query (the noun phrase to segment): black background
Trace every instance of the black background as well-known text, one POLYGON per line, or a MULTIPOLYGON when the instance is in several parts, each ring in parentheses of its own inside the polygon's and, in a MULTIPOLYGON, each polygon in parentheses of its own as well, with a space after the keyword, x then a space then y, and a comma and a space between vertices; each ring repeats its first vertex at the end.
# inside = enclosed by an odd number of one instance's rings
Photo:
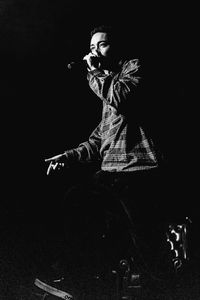
MULTIPOLYGON (((61 152, 66 149, 77 146, 80 142, 85 141, 100 119, 101 104, 88 88, 84 71, 72 72, 67 69, 67 64, 72 61, 81 59, 88 52, 89 38, 89 32, 94 26, 104 23, 116 24, 120 28, 119 32, 127 37, 129 50, 134 56, 144 59, 149 78, 149 84, 152 92, 146 91, 147 104, 154 107, 155 126, 160 130, 160 139, 167 156, 171 170, 171 174, 175 174, 176 182, 182 180, 188 184, 195 162, 194 152, 192 144, 195 137, 193 119, 191 124, 191 109, 194 100, 188 95, 188 87, 191 74, 188 69, 192 46, 191 41, 191 8, 183 4, 166 2, 158 3, 154 2, 148 3, 127 1, 116 3, 112 1, 103 1, 99 3, 75 1, 23 1, 6 0, 0 2, 1 32, 1 64, 1 106, 2 124, 1 128, 2 136, 2 175, 7 191, 3 198, 11 210, 16 206, 20 206, 23 211, 24 204, 39 202, 48 186, 58 184, 56 175, 50 185, 45 173, 44 158, 61 152)), ((188 187, 187 192, 191 192, 193 188, 188 187)))
MULTIPOLYGON (((191 74, 188 68, 192 45, 191 40, 192 27, 191 22, 192 15, 190 7, 183 3, 164 1, 159 2, 129 1, 95 1, 0 0, 0 61, 1 135, 1 180, 2 184, 1 217, 2 239, 9 233, 5 239, 13 238, 16 233, 15 228, 24 228, 31 221, 36 226, 38 215, 43 216, 52 211, 52 206, 56 206, 65 187, 74 175, 73 171, 67 173, 64 177, 58 175, 47 177, 44 158, 57 154, 66 149, 77 146, 80 142, 85 141, 100 119, 102 105, 89 89, 84 72, 72 72, 67 69, 67 64, 72 61, 81 59, 89 51, 89 32, 94 26, 105 23, 116 24, 120 29, 120 33, 127 35, 129 47, 134 56, 144 59, 153 93, 145 92, 149 103, 156 101, 155 126, 160 129, 160 137, 167 156, 169 167, 169 177, 174 182, 171 197, 180 201, 194 214, 196 210, 195 190, 196 182, 194 171, 196 162, 195 130, 194 115, 191 122, 191 107, 193 107, 193 98, 188 90, 191 74)), ((168 181, 165 188, 169 187, 168 181)))

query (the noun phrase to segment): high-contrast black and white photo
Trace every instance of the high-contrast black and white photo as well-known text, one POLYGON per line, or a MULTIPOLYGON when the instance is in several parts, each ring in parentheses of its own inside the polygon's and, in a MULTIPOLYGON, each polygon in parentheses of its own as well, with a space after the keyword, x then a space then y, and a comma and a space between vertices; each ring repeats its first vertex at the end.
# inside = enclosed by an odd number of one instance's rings
POLYGON ((200 296, 200 247, 198 239, 199 224, 197 198, 197 131, 195 107, 190 84, 192 73, 189 59, 193 53, 191 11, 190 5, 167 2, 100 1, 0 0, 0 52, 1 138, 2 194, 0 206, 0 300, 57 300, 61 299, 80 300, 198 300, 200 296))

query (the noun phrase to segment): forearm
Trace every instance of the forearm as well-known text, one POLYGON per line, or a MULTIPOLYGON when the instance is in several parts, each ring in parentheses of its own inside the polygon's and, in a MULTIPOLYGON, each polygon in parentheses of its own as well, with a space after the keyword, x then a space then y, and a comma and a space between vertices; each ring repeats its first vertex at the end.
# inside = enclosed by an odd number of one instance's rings
POLYGON ((63 154, 65 162, 70 166, 71 166, 77 163, 83 163, 92 162, 99 159, 99 155, 97 147, 88 141, 85 142, 81 143, 78 147, 70 150, 66 150, 63 154))
POLYGON ((96 161, 100 159, 97 147, 88 141, 79 145, 77 148, 71 149, 50 158, 45 159, 45 162, 49 163, 47 170, 47 175, 49 175, 50 174, 52 170, 58 170, 64 167, 65 167, 69 168, 77 165, 80 163, 87 163, 96 161))
POLYGON ((80 143, 78 147, 70 150, 65 151, 64 155, 66 156, 66 159, 72 163, 81 162, 90 162, 101 159, 100 158, 100 154, 99 154, 101 146, 101 132, 100 134, 101 123, 99 123, 99 124, 91 134, 89 137, 88 141, 87 141, 80 143))
POLYGON ((116 109, 120 109, 128 100, 134 93, 136 89, 140 82, 141 77, 138 71, 139 67, 138 60, 129 61, 123 71, 119 74, 115 75, 112 73, 109 75, 104 74, 103 72, 97 69, 88 73, 89 86, 98 97, 107 104, 111 105, 116 109))

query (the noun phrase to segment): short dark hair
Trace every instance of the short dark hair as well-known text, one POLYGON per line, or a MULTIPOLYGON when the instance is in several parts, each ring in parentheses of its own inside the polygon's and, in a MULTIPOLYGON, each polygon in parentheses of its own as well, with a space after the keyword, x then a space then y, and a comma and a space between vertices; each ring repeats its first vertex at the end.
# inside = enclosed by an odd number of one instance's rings
POLYGON ((113 40, 114 42, 116 33, 114 29, 111 25, 101 25, 99 26, 98 26, 92 29, 90 33, 91 38, 95 33, 99 32, 106 33, 107 33, 107 34, 109 37, 109 39, 113 40))
MULTIPOLYGON (((124 28, 123 30, 123 26, 120 24, 103 24, 93 28, 90 32, 90 37, 92 38, 93 35, 98 32, 105 33, 107 34, 109 40, 114 46, 117 45, 116 49, 114 50, 122 57, 126 57, 129 55, 128 52, 130 47, 126 48, 128 47, 125 46, 127 42, 127 28, 124 28), (120 41, 120 42, 117 41, 121 40, 120 41)), ((132 52, 131 51, 130 56, 132 56, 132 52)))

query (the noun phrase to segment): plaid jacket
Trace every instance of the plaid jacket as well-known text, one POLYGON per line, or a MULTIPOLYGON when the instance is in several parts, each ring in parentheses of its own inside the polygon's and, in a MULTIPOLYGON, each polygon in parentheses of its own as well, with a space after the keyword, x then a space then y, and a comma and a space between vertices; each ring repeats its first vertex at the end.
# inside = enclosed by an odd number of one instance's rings
POLYGON ((73 161, 86 162, 90 162, 97 160, 101 160, 101 169, 105 171, 115 171, 119 172, 142 170, 158 167, 158 160, 156 151, 152 139, 147 134, 140 123, 139 115, 142 116, 141 111, 138 111, 140 102, 140 84, 142 78, 140 72, 140 63, 138 59, 133 59, 122 62, 117 72, 110 72, 108 76, 99 70, 90 71, 87 76, 90 87, 102 102, 103 107, 102 112, 102 120, 89 137, 88 141, 83 142, 76 148, 65 152, 66 156, 73 161))

